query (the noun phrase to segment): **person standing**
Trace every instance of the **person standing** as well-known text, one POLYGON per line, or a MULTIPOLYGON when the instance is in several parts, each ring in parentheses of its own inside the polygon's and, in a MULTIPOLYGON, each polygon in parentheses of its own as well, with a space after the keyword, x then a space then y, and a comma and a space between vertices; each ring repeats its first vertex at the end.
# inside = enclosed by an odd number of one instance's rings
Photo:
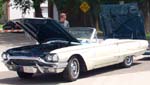
POLYGON ((68 28, 70 27, 68 20, 67 22, 67 17, 66 13, 61 13, 60 16, 60 23, 63 27, 68 28))

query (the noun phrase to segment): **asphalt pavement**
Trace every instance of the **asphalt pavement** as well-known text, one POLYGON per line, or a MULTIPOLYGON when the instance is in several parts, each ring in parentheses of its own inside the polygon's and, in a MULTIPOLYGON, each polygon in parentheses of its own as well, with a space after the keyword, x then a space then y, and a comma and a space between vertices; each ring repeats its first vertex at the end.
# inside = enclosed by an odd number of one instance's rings
MULTIPOLYGON (((30 36, 26 34, 21 32, 22 33, 0 33, 0 54, 1 56, 2 52, 6 51, 8 49, 16 47, 28 45, 33 44, 35 44, 35 40, 34 40, 28 37, 30 36)), ((8 70, 2 62, 2 58, 0 56, 0 72, 4 71, 8 71, 8 70)))
POLYGON ((33 76, 33 78, 25 80, 18 78, 16 72, 10 71, 6 71, 0 72, 0 85, 4 85, 2 84, 9 85, 27 85, 25 84, 34 85, 78 85, 82 84, 91 85, 150 85, 150 80, 149 82, 150 76, 150 69, 149 67, 150 63, 150 59, 149 57, 134 61, 134 65, 132 67, 128 68, 123 68, 118 65, 114 65, 98 69, 86 72, 81 74, 78 80, 73 82, 66 82, 62 79, 61 75, 57 74, 37 74, 33 76))

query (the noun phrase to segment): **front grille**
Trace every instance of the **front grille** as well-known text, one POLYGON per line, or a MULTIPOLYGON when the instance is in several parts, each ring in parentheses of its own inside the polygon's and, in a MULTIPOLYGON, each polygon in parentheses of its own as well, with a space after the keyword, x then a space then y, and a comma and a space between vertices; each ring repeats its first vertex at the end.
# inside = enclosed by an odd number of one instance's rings
POLYGON ((28 60, 16 59, 12 59, 7 63, 11 65, 13 64, 17 65, 21 66, 19 65, 24 66, 35 66, 37 64, 40 66, 44 66, 53 67, 53 65, 51 64, 47 64, 40 62, 39 62, 36 60, 28 60))
POLYGON ((16 65, 29 66, 31 66, 36 65, 37 61, 35 60, 21 60, 18 59, 14 60, 10 60, 10 62, 16 65))

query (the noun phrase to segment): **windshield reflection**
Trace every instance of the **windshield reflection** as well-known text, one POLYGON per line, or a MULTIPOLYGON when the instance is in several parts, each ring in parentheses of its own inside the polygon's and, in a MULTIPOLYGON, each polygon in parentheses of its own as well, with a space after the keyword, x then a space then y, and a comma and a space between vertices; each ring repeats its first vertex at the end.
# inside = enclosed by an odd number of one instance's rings
POLYGON ((93 29, 88 27, 75 27, 71 28, 67 28, 67 30, 70 34, 76 38, 81 39, 90 39, 93 32, 93 29))

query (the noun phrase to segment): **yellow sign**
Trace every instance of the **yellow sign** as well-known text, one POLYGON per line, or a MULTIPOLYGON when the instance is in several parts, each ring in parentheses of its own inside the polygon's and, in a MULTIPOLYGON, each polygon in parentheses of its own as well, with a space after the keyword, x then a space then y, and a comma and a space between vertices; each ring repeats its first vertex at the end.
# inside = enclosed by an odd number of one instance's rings
POLYGON ((88 3, 87 2, 83 2, 80 6, 81 12, 82 10, 85 14, 88 10, 89 12, 90 7, 88 3))

